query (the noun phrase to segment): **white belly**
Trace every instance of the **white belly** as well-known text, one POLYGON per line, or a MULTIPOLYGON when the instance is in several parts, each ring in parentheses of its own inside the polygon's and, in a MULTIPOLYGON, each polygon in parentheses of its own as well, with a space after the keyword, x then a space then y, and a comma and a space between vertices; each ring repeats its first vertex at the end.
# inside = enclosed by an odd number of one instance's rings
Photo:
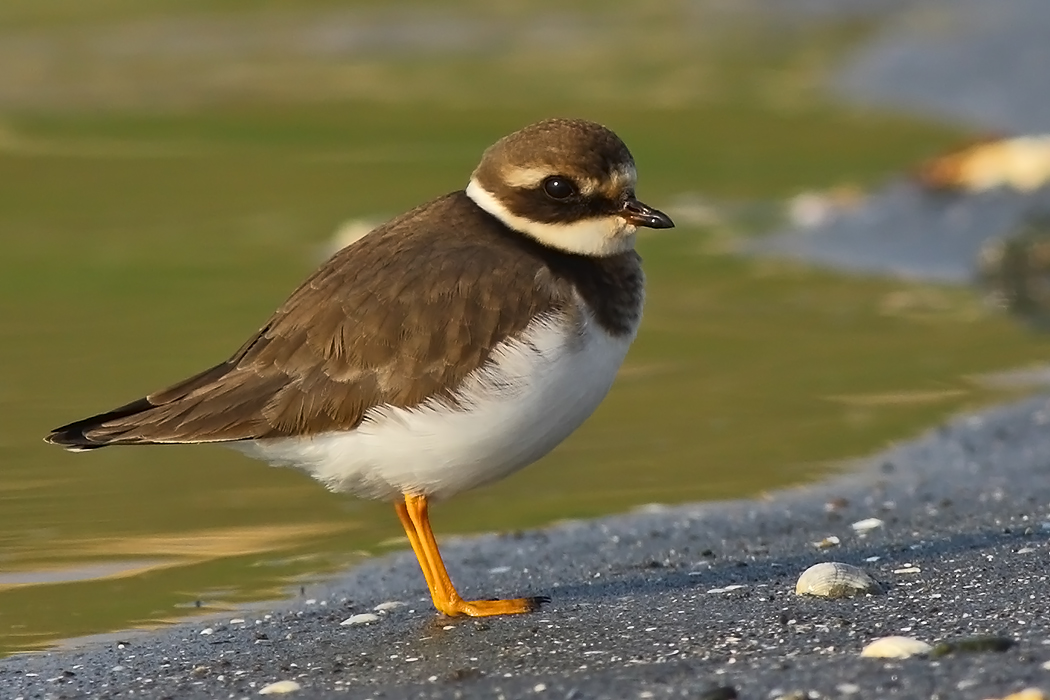
POLYGON ((567 437, 595 410, 610 388, 634 335, 611 337, 585 312, 574 320, 561 316, 534 321, 520 340, 509 340, 497 347, 488 365, 467 377, 458 394, 457 409, 433 401, 414 408, 379 407, 369 411, 361 425, 353 431, 327 433, 309 437, 271 439, 231 444, 248 454, 276 464, 304 469, 332 490, 369 498, 394 499, 405 493, 442 498, 503 477, 539 459, 567 437))

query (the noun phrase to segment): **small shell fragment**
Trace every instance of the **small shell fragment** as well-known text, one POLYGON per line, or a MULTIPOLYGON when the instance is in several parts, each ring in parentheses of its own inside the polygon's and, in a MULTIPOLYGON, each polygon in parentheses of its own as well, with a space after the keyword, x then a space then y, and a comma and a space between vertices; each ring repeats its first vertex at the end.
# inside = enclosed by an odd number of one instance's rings
POLYGON ((933 648, 930 644, 915 638, 900 636, 889 636, 874 640, 865 646, 861 653, 861 657, 878 658, 892 658, 901 659, 930 653, 933 648))
POLYGON ((405 603, 398 601, 387 601, 377 605, 372 609, 378 612, 385 612, 394 610, 405 606, 405 603))
POLYGON ((841 598, 882 592, 879 584, 860 568, 839 562, 824 562, 812 566, 802 573, 797 582, 795 590, 797 595, 809 595, 830 598, 841 598))
POLYGON ((885 524, 881 519, 875 518, 868 518, 853 523, 851 526, 853 530, 859 533, 864 533, 881 527, 885 524))
POLYGON ((294 692, 301 689, 300 684, 292 680, 282 680, 270 684, 259 690, 259 694, 282 694, 294 692))
POLYGON ((819 549, 828 549, 839 545, 841 541, 838 537, 832 535, 813 543, 814 546, 819 549))
POLYGON ((742 584, 735 584, 733 585, 728 585, 724 587, 720 588, 714 588, 707 591, 708 594, 713 594, 726 593, 741 589, 748 587, 742 584))
POLYGON ((371 623, 379 620, 379 616, 373 613, 359 613, 351 616, 340 623, 343 626, 351 626, 371 623))

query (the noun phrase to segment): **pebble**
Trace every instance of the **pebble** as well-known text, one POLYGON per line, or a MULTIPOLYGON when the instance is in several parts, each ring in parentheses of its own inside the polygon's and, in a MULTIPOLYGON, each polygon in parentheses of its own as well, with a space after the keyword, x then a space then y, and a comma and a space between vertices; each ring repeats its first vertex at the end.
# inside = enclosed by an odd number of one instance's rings
POLYGON ((865 646, 861 653, 861 657, 876 658, 896 658, 901 659, 930 653, 933 649, 931 645, 916 638, 900 636, 889 636, 874 640, 865 646))
POLYGON ((930 655, 935 658, 951 654, 964 653, 1003 652, 1014 646, 1014 641, 1010 638, 998 636, 974 636, 941 642, 934 647, 930 655))
POLYGON ((848 507, 850 503, 849 500, 843 497, 836 497, 825 502, 824 507, 825 511, 829 513, 834 513, 843 510, 848 507))
POLYGON ((295 692, 301 689, 301 685, 295 681, 291 680, 282 680, 270 684, 259 690, 259 694, 282 694, 295 692))
POLYGON ((738 693, 735 687, 726 685, 727 686, 718 686, 701 693, 698 697, 698 700, 736 700, 738 697, 738 693))
POLYGON ((384 612, 391 611, 406 605, 405 603, 398 601, 389 601, 378 604, 372 609, 379 612, 384 612))
POLYGON ((797 690, 776 696, 776 700, 816 700, 820 698, 820 694, 815 691, 808 691, 797 690))
POLYGON ((214 629, 209 627, 200 631, 199 635, 205 635, 205 636, 214 634, 214 629))
POLYGON ((883 527, 884 523, 881 519, 875 518, 868 518, 852 523, 851 528, 858 533, 864 533, 877 528, 883 527))
POLYGON ((341 625, 346 626, 358 625, 371 623, 379 620, 379 616, 372 613, 361 613, 353 615, 340 623, 341 625))
POLYGON ((855 566, 838 562, 824 562, 812 566, 802 573, 797 582, 795 590, 797 595, 809 595, 830 598, 841 598, 867 594, 881 593, 881 588, 877 582, 861 569, 855 566))

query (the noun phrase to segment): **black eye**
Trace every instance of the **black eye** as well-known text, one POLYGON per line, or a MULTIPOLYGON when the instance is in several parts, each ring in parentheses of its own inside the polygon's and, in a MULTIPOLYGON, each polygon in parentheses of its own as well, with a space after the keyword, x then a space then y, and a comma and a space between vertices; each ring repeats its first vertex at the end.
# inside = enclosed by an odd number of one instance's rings
POLYGON ((563 200, 572 196, 576 193, 576 189, 572 181, 566 177, 556 176, 552 176, 545 179, 542 184, 543 190, 547 196, 557 200, 563 200))

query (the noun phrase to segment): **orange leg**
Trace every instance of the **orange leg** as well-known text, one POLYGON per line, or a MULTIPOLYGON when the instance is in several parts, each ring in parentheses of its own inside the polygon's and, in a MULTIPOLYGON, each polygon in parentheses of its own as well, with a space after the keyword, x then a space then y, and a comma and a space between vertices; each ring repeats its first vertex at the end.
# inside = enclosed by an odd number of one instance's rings
POLYGON ((449 616, 467 615, 476 617, 498 615, 527 613, 538 609, 544 598, 521 598, 517 599, 465 601, 460 597, 450 579, 440 555, 437 543, 430 526, 426 496, 405 495, 404 504, 397 503, 395 507, 426 580, 434 604, 438 611, 449 616))
MULTIPOLYGON (((416 532, 415 527, 411 518, 406 504, 401 502, 395 502, 395 509, 408 538, 410 544, 416 556, 429 589, 433 593, 435 589, 434 578, 434 574, 421 544, 420 539, 416 532)), ((437 606, 437 599, 435 598, 435 606, 437 606)))

